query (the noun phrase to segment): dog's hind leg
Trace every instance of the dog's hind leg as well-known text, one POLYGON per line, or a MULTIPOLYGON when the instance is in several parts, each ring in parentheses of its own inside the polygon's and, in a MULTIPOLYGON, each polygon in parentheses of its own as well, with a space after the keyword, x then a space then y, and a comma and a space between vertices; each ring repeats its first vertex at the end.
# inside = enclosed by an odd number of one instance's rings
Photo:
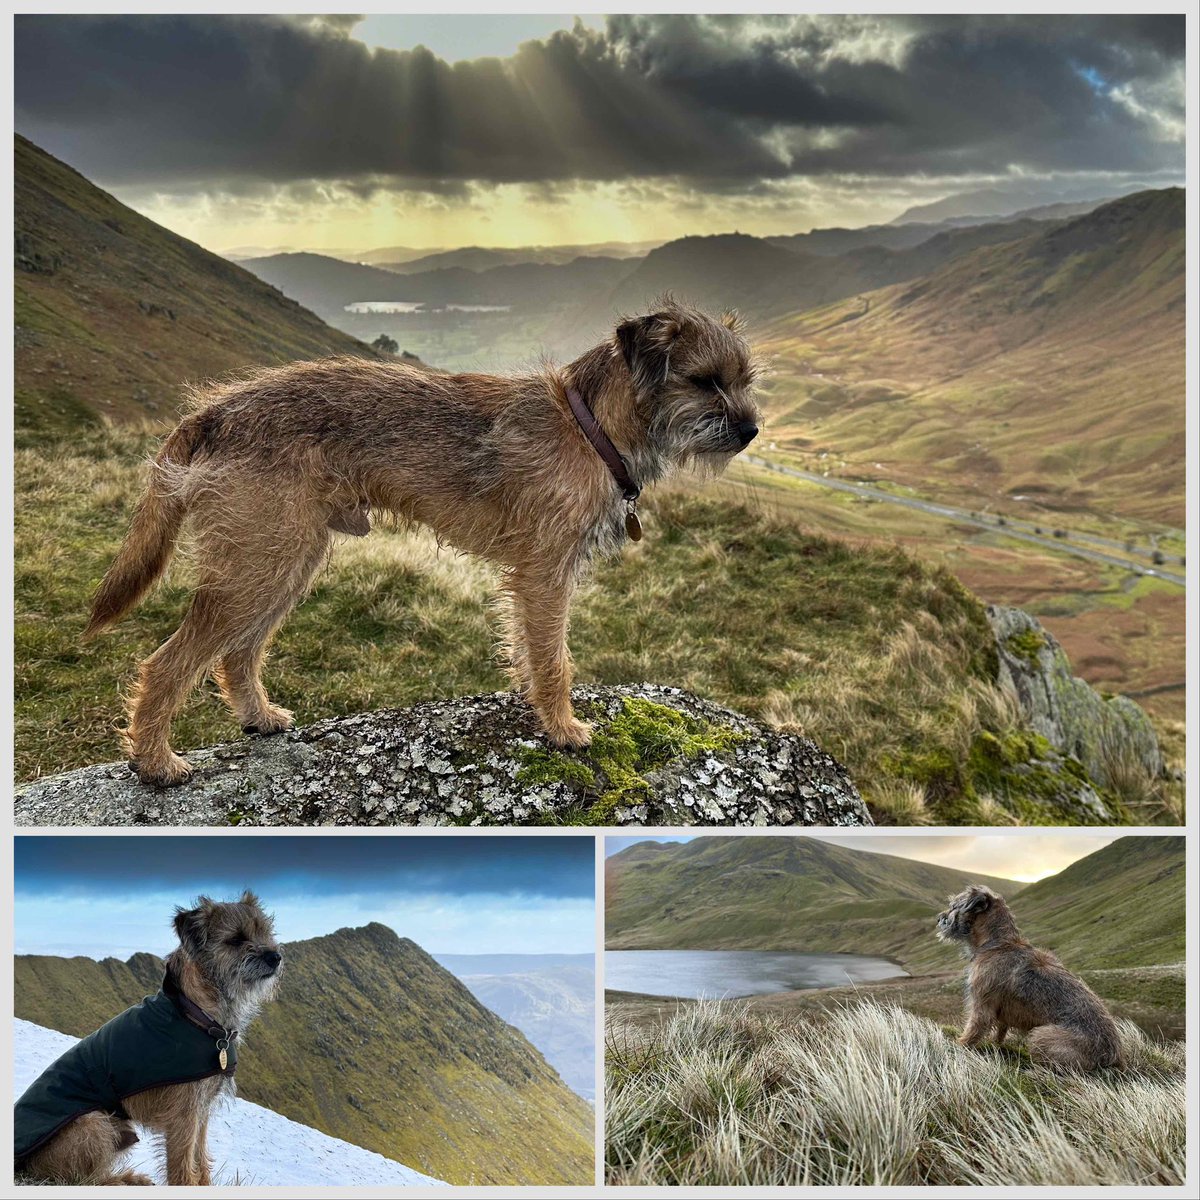
POLYGON ((326 531, 318 529, 313 534, 303 553, 298 557, 292 570, 260 594, 264 604, 264 611, 251 619, 249 629, 238 646, 224 655, 216 672, 216 678, 227 703, 245 732, 267 735, 290 729, 293 715, 287 710, 272 704, 261 680, 261 674, 271 640, 287 615, 307 590, 314 576, 327 558, 329 538, 326 531))
POLYGON ((1077 1072, 1093 1070, 1099 1065, 1095 1051, 1086 1038, 1074 1031, 1059 1025, 1043 1025, 1035 1028, 1028 1034, 1027 1043, 1030 1056, 1034 1061, 1058 1071, 1077 1072))
POLYGON ((115 1171, 117 1158, 136 1141, 135 1135, 131 1142, 132 1126, 128 1123, 101 1112, 90 1112, 74 1120, 28 1160, 23 1169, 25 1174, 40 1182, 78 1186, 153 1185, 154 1181, 146 1175, 130 1170, 115 1171))
POLYGON ((310 580, 323 555, 329 536, 323 517, 314 521, 300 498, 287 495, 280 488, 278 516, 270 526, 247 519, 236 494, 227 494, 229 513, 197 513, 201 581, 185 619, 174 635, 142 665, 132 701, 128 739, 131 756, 141 781, 166 787, 183 781, 191 770, 186 762, 172 751, 168 739, 172 719, 204 673, 217 659, 223 659, 222 679, 228 686, 226 694, 238 715, 276 723, 285 713, 270 706, 256 679, 268 638, 310 580))
POLYGON ((516 573, 506 582, 514 601, 516 627, 520 642, 517 660, 528 681, 525 696, 536 711, 549 738, 557 746, 571 748, 586 746, 591 740, 591 727, 574 716, 570 695, 573 667, 567 641, 570 606, 574 588, 572 580, 545 579, 516 573))

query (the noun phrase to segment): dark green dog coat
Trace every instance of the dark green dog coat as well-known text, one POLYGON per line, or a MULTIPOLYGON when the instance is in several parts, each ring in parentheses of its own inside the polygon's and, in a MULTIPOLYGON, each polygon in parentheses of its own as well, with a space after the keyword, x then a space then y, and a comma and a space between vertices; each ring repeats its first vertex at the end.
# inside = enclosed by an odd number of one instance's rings
POLYGON ((69 1049, 37 1078, 15 1105, 15 1159, 18 1164, 47 1143, 63 1127, 86 1113, 98 1111, 128 1120, 123 1100, 156 1087, 193 1082, 217 1075, 233 1077, 236 1065, 236 1031, 225 1030, 181 992, 168 974, 160 991, 120 1014, 69 1049), (226 1067, 221 1068, 221 1049, 226 1049, 226 1067))

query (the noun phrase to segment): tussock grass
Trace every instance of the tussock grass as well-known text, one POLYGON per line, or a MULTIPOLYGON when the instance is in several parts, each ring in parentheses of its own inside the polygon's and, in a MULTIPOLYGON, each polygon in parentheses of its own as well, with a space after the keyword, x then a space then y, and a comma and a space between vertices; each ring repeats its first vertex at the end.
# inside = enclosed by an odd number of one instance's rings
POLYGON ((662 1025, 638 1028, 610 1015, 606 1051, 607 1181, 618 1185, 757 1186, 852 1185, 937 1186, 1180 1184, 1183 1179, 1186 1123, 1183 1045, 1155 1045, 1130 1022, 1120 1022, 1129 1067, 1087 1076, 1060 1076, 1032 1063, 1019 1046, 972 1052, 959 1047, 948 1030, 910 1012, 874 1002, 857 1002, 820 1014, 784 1017, 755 1013, 737 1002, 708 1002, 682 1009, 662 1025))

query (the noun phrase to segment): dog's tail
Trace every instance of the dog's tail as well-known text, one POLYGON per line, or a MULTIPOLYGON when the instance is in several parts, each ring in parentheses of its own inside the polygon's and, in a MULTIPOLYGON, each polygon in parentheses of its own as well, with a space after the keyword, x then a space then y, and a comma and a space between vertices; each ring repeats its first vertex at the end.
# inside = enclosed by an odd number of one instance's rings
POLYGON ((186 513, 186 505, 179 492, 180 472, 189 465, 203 435, 202 423, 193 417, 185 420, 168 436, 155 458, 148 487, 137 506, 124 542, 93 596, 90 619, 83 637, 90 638, 121 619, 141 601, 165 570, 186 513))

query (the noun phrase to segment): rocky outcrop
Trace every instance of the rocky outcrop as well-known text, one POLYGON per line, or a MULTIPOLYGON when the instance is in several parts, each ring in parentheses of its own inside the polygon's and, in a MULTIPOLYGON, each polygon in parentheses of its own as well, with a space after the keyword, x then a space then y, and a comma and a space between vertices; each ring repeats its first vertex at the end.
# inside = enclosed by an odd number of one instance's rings
POLYGON ((999 682, 1015 691, 1029 728, 1046 739, 1057 753, 1076 759, 1088 777, 1102 788, 1112 785, 1112 771, 1135 765, 1151 777, 1163 775, 1164 761, 1150 717, 1134 702, 1123 696, 1105 697, 1073 674, 1061 645, 1034 617, 1018 608, 990 606, 986 611, 996 636, 999 654, 999 682))
POLYGON ((524 702, 512 693, 496 693, 332 719, 268 739, 250 738, 189 753, 194 775, 180 787, 161 791, 139 783, 124 762, 86 768, 24 784, 15 797, 15 818, 19 825, 525 825, 570 824, 684 826, 865 825, 872 821, 844 767, 805 738, 786 734, 678 689, 649 685, 619 687, 579 687, 573 695, 578 712, 596 724, 591 747, 568 754, 551 748, 524 702))

